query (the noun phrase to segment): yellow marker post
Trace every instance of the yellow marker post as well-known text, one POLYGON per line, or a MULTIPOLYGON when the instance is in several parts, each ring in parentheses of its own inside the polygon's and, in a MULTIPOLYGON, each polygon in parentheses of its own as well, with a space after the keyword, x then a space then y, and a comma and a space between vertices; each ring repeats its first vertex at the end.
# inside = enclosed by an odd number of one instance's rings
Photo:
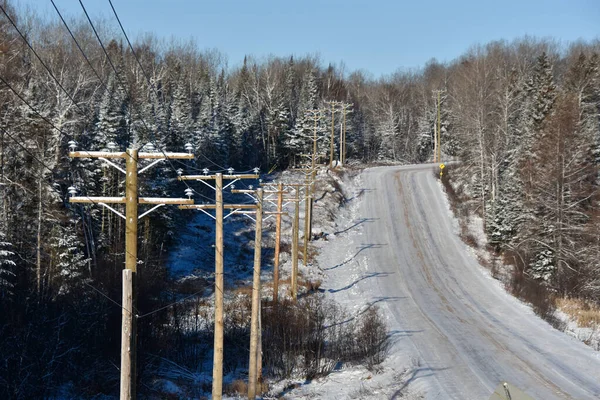
POLYGON ((439 166, 440 170, 440 180, 443 176, 443 169, 445 168, 445 164, 441 163, 439 166))

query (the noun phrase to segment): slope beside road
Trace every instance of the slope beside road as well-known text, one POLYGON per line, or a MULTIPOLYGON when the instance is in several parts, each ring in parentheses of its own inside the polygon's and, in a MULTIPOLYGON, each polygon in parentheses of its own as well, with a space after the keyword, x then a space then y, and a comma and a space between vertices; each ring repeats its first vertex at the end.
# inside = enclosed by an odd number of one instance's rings
POLYGON ((508 294, 479 264, 468 248, 457 236, 455 222, 449 212, 446 198, 434 175, 432 165, 370 168, 362 173, 353 211, 347 220, 347 228, 341 229, 324 248, 319 262, 328 275, 323 287, 339 302, 354 306, 358 313, 376 304, 387 318, 392 335, 393 345, 387 367, 409 368, 403 376, 404 384, 388 397, 400 398, 410 386, 429 399, 454 399, 471 400, 488 399, 499 382, 508 381, 536 399, 600 399, 600 354, 580 342, 553 328, 534 314, 530 308, 508 294))

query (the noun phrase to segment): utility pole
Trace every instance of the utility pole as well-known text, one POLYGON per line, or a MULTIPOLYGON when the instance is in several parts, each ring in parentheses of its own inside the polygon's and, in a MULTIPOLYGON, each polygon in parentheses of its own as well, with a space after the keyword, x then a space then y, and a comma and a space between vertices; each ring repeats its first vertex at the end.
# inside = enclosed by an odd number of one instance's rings
POLYGON ((255 174, 233 174, 233 169, 228 170, 229 174, 225 175, 218 173, 214 175, 208 175, 209 170, 205 169, 205 175, 186 175, 178 177, 181 180, 195 180, 200 182, 211 188, 215 191, 215 204, 184 205, 179 207, 181 209, 195 209, 203 212, 215 220, 215 308, 214 337, 213 375, 212 390, 212 399, 219 400, 222 398, 223 374, 223 344, 224 332, 223 319, 224 301, 223 297, 224 289, 224 266, 223 223, 225 218, 239 210, 248 209, 252 209, 256 206, 248 204, 224 204, 223 197, 223 190, 230 186, 240 179, 259 179, 258 169, 255 169, 255 174), (229 214, 224 217, 223 212, 225 208, 234 210, 229 214), (215 209, 215 217, 205 210, 215 209), (205 181, 214 180, 216 185, 214 187, 205 181), (223 187, 223 180, 229 180, 232 181, 223 187))
MULTIPOLYGON (((291 202, 295 203, 295 213, 292 219, 292 276, 291 280, 292 292, 292 297, 295 299, 294 293, 297 293, 297 289, 298 251, 299 207, 300 199, 299 188, 305 186, 304 184, 284 183, 279 183, 274 191, 274 185, 265 185, 264 187, 269 189, 263 193, 278 194, 277 210, 275 213, 267 212, 262 214, 276 214, 278 220, 276 227, 279 231, 278 235, 276 230, 275 255, 273 281, 274 292, 273 297, 274 302, 278 302, 279 278, 279 261, 281 232, 280 219, 282 215, 289 215, 282 210, 287 204, 291 202), (288 193, 287 189, 292 189, 296 192, 293 198, 283 198, 283 194, 288 193)), ((268 202, 274 204, 269 195, 268 197, 264 198, 264 202, 268 202)))
POLYGON ((335 112, 334 108, 335 104, 334 102, 330 102, 331 108, 332 121, 331 122, 331 127, 330 148, 330 160, 329 164, 330 168, 333 168, 333 162, 334 142, 334 136, 335 116, 335 112))
POLYGON ((279 183, 277 187, 277 204, 276 227, 275 250, 274 260, 273 281, 273 299, 274 303, 278 303, 279 281, 279 271, 280 253, 281 231, 281 220, 283 209, 283 184, 279 183))
POLYGON ((311 235, 310 229, 311 229, 310 225, 311 215, 312 198, 310 189, 312 185, 311 182, 311 178, 309 174, 306 174, 305 179, 305 183, 306 187, 305 192, 305 207, 304 230, 304 240, 303 247, 304 245, 303 258, 303 262, 304 266, 308 266, 308 242, 311 235))
POLYGON ((442 163, 441 150, 441 94, 442 90, 435 90, 434 92, 437 96, 433 98, 436 100, 436 115, 437 113, 436 121, 434 124, 434 152, 433 163, 442 163))
POLYGON ((263 215, 268 214, 272 215, 275 214, 279 217, 282 213, 280 211, 274 212, 264 212, 265 193, 272 194, 276 193, 281 196, 282 190, 272 191, 266 191, 262 189, 250 190, 232 190, 232 193, 244 193, 253 199, 255 203, 253 210, 247 211, 234 210, 233 212, 242 214, 252 219, 256 223, 255 240, 255 249, 254 258, 253 279, 251 321, 251 331, 249 357, 248 396, 249 399, 255 399, 257 392, 261 392, 262 372, 262 347, 261 301, 262 297, 261 288, 261 253, 262 231, 263 215), (255 218, 250 217, 250 214, 255 214, 255 218))
MULTIPOLYGON (((311 173, 310 192, 310 202, 307 213, 308 225, 307 230, 309 234, 308 240, 311 241, 312 223, 312 217, 314 198, 314 193, 315 189, 314 184, 316 180, 316 165, 318 157, 317 152, 317 143, 319 139, 317 135, 318 131, 318 124, 321 120, 322 110, 319 109, 309 110, 305 113, 307 119, 314 121, 313 138, 313 153, 305 156, 311 157, 311 164, 310 169, 311 173)), ((305 172, 306 172, 306 169, 300 169, 305 172)))
POLYGON ((437 152, 438 150, 437 158, 437 162, 442 162, 441 155, 441 115, 440 104, 441 106, 440 95, 441 91, 439 89, 437 92, 437 133, 438 137, 437 142, 437 152))
POLYGON ((331 124, 330 149, 330 159, 329 164, 330 168, 334 168, 334 150, 335 130, 334 132, 335 124, 335 108, 341 106, 343 102, 335 101, 327 101, 326 103, 330 105, 331 107, 331 113, 332 117, 331 124))
POLYGON ((252 303, 251 324, 249 370, 248 399, 255 399, 256 396, 258 376, 258 369, 262 369, 262 365, 257 365, 258 355, 257 353, 259 345, 259 313, 261 294, 261 283, 260 279, 261 267, 261 253, 262 231, 263 189, 256 190, 256 220, 255 243, 254 265, 253 278, 252 303))
POLYGON ((298 264, 298 241, 299 219, 299 204, 300 200, 299 195, 299 189, 300 188, 296 187, 295 194, 295 202, 294 200, 295 210, 292 226, 292 267, 291 286, 292 298, 294 302, 297 300, 297 286, 298 264))
MULTIPOLYGON (((120 400, 131 400, 136 398, 136 321, 134 312, 136 300, 137 248, 137 230, 138 220, 160 207, 168 204, 173 205, 193 204, 191 197, 192 191, 188 188, 185 193, 191 198, 156 198, 138 197, 138 174, 143 172, 160 162, 169 159, 193 159, 194 155, 190 153, 175 153, 153 152, 154 146, 148 144, 150 152, 139 152, 137 148, 129 149, 125 152, 101 151, 75 151, 76 143, 72 140, 69 144, 70 149, 69 158, 96 158, 101 160, 125 174, 126 192, 124 197, 102 197, 74 196, 78 190, 70 186, 69 193, 73 196, 68 200, 72 203, 87 203, 97 204, 106 208, 125 219, 126 223, 125 242, 126 247, 125 256, 125 270, 123 270, 123 289, 120 384, 120 400), (138 204, 147 204, 155 206, 138 216, 138 204), (154 159, 151 163, 138 171, 138 159, 154 159), (108 204, 125 204, 125 216, 108 204), (108 159, 121 159, 126 161, 126 170, 108 159)), ((186 144, 185 149, 191 152, 192 144, 186 144)), ((109 143, 108 148, 116 148, 115 143, 109 143)))
POLYGON ((342 127, 342 141, 340 147, 340 153, 341 153, 340 157, 342 165, 345 165, 346 161, 346 115, 352 112, 351 108, 354 105, 351 103, 342 102, 341 104, 343 120, 342 127))

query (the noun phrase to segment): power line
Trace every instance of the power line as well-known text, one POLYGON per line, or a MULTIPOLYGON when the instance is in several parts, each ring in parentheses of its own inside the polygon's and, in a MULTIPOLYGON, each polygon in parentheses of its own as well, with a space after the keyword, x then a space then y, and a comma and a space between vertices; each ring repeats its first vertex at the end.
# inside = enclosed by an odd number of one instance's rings
MULTIPOLYGON (((159 95, 154 84, 152 82, 149 76, 146 72, 132 44, 116 11, 111 0, 108 0, 112 10, 120 27, 123 34, 134 57, 148 83, 149 87, 153 90, 158 99, 159 95)), ((200 155, 213 165, 220 168, 224 171, 227 169, 213 161, 201 152, 200 151, 200 155)))
MULTIPOLYGON (((114 72, 119 84, 126 93, 127 90, 120 77, 117 70, 112 61, 97 31, 82 1, 83 0, 78 0, 94 33, 109 63, 114 72)), ((140 115, 138 118, 142 123, 148 132, 152 135, 152 139, 154 146, 160 150, 163 154, 167 162, 170 166, 173 171, 177 174, 177 171, 174 166, 172 162, 166 154, 164 150, 160 147, 156 141, 156 137, 154 133, 148 126, 143 118, 142 119, 140 115)), ((198 192, 192 188, 184 181, 185 186, 189 189, 198 194, 198 192)))
POLYGON ((206 290, 204 289, 203 289, 199 291, 169 304, 147 313, 140 315, 136 315, 136 318, 139 319, 146 317, 163 310, 194 297, 195 297, 206 290))
POLYGON ((52 78, 59 86, 64 93, 68 96, 71 101, 83 114, 87 114, 77 103, 72 96, 64 87, 61 83, 55 76, 47 65, 38 54, 32 46, 27 39, 21 32, 13 20, 6 11, 4 7, 0 4, 0 9, 4 14, 20 36, 42 65, 47 71, 52 78))
POLYGON ((132 52, 137 62, 140 67, 142 72, 149 84, 152 88, 157 96, 158 98, 158 94, 148 75, 144 69, 132 45, 116 11, 113 5, 111 0, 108 1, 112 9, 118 23, 132 52))
POLYGON ((53 128, 60 133, 68 138, 72 138, 72 136, 66 133, 55 125, 55 124, 46 117, 39 112, 20 94, 0 75, 0 80, 22 101, 35 113, 39 116, 53 128))
POLYGON ((103 85, 106 90, 108 90, 107 86, 102 79, 87 56, 77 40, 59 10, 54 2, 54 0, 50 0, 65 27, 79 50, 90 67, 98 79, 101 84, 103 85))

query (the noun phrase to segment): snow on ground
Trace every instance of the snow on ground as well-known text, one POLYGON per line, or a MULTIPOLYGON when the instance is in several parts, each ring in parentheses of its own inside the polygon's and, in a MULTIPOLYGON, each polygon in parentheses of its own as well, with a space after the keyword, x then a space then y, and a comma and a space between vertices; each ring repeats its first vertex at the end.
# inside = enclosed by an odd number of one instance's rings
MULTIPOLYGON (((462 221, 469 236, 475 240, 476 247, 465 245, 470 252, 481 262, 489 264, 494 261, 498 279, 493 277, 491 271, 487 268, 481 266, 481 272, 497 285, 505 289, 504 285, 501 281, 507 282, 513 267, 510 265, 505 265, 499 260, 494 260, 494 257, 487 248, 488 242, 483 225, 483 220, 479 215, 469 214, 466 221, 462 221)), ((555 311, 554 316, 561 322, 560 327, 562 331, 582 342, 590 346, 595 350, 600 350, 600 326, 591 327, 579 326, 570 315, 559 308, 555 311)), ((448 212, 452 219, 455 232, 460 236, 461 230, 460 225, 461 223, 452 211, 447 196, 444 197, 448 212)), ((443 193, 445 193, 445 189, 440 181, 437 181, 443 193)), ((523 307, 530 308, 529 305, 521 301, 523 307)))
MULTIPOLYGON (((299 281, 321 281, 325 295, 343 305, 351 315, 359 315, 371 306, 356 290, 356 284, 366 275, 368 250, 378 246, 367 244, 357 249, 352 244, 356 237, 362 235, 362 226, 369 221, 357 219, 357 208, 365 191, 359 170, 352 169, 340 174, 322 169, 317 178, 312 234, 321 238, 309 244, 309 255, 317 254, 306 267, 302 262, 303 256, 299 254, 299 281), (336 269, 346 265, 344 274, 338 274, 336 269)), ((326 377, 307 382, 300 380, 286 380, 274 383, 270 392, 263 398, 308 399, 376 399, 393 398, 414 399, 421 398, 417 392, 411 389, 410 383, 417 378, 418 362, 407 355, 399 353, 394 345, 386 362, 374 373, 363 367, 342 367, 326 377)), ((202 213, 192 211, 187 225, 180 233, 177 244, 168 259, 172 275, 182 281, 201 278, 212 281, 214 264, 214 221, 202 213)), ((226 303, 234 298, 231 289, 249 284, 251 279, 253 235, 253 224, 250 220, 234 216, 227 220, 224 228, 226 249, 225 258, 226 303)), ((264 296, 272 296, 272 249, 274 245, 274 217, 264 222, 262 279, 264 296)), ((288 251, 281 252, 280 277, 280 296, 290 292, 285 280, 291 277, 291 255, 288 251)), ((287 249, 291 248, 291 217, 283 217, 282 222, 282 248, 287 249)), ((171 371, 177 375, 188 375, 192 381, 206 381, 210 379, 210 370, 199 374, 192 371, 171 371)), ((277 176, 277 182, 302 182, 302 173, 286 171, 277 176)), ((165 371, 165 379, 160 381, 164 391, 176 395, 181 391, 165 371)), ((300 247, 304 234, 304 202, 300 208, 300 247)), ((290 203, 284 208, 292 217, 294 210, 294 204, 290 203)), ((232 381, 240 377, 230 373, 224 380, 232 381)), ((208 308, 212 303, 212 292, 205 299, 208 308)), ((207 353, 207 364, 211 361, 212 353, 207 353)), ((165 370, 174 369, 166 364, 165 370)), ((208 324, 211 317, 207 312, 208 324)))
MULTIPOLYGON (((321 190, 342 190, 346 205, 340 209, 331 195, 327 200, 315 203, 315 224, 313 234, 323 232, 327 239, 312 242, 319 252, 313 271, 302 270, 303 273, 322 279, 321 288, 327 296, 343 306, 352 315, 358 316, 375 304, 368 302, 360 289, 360 282, 368 277, 369 250, 379 248, 379 244, 368 243, 367 239, 363 237, 363 226, 370 221, 358 218, 358 208, 364 194, 369 189, 365 188, 359 171, 351 170, 342 175, 332 174, 330 178, 338 184, 325 183, 326 188, 321 190), (331 211, 336 211, 335 220, 329 218, 331 211), (365 243, 357 248, 354 243, 365 243)), ((392 347, 384 363, 374 373, 363 367, 343 367, 326 377, 309 382, 293 381, 279 382, 271 392, 272 398, 301 399, 422 399, 418 389, 413 388, 412 382, 419 377, 418 361, 408 354, 403 352, 396 342, 399 338, 392 338, 392 347)))

